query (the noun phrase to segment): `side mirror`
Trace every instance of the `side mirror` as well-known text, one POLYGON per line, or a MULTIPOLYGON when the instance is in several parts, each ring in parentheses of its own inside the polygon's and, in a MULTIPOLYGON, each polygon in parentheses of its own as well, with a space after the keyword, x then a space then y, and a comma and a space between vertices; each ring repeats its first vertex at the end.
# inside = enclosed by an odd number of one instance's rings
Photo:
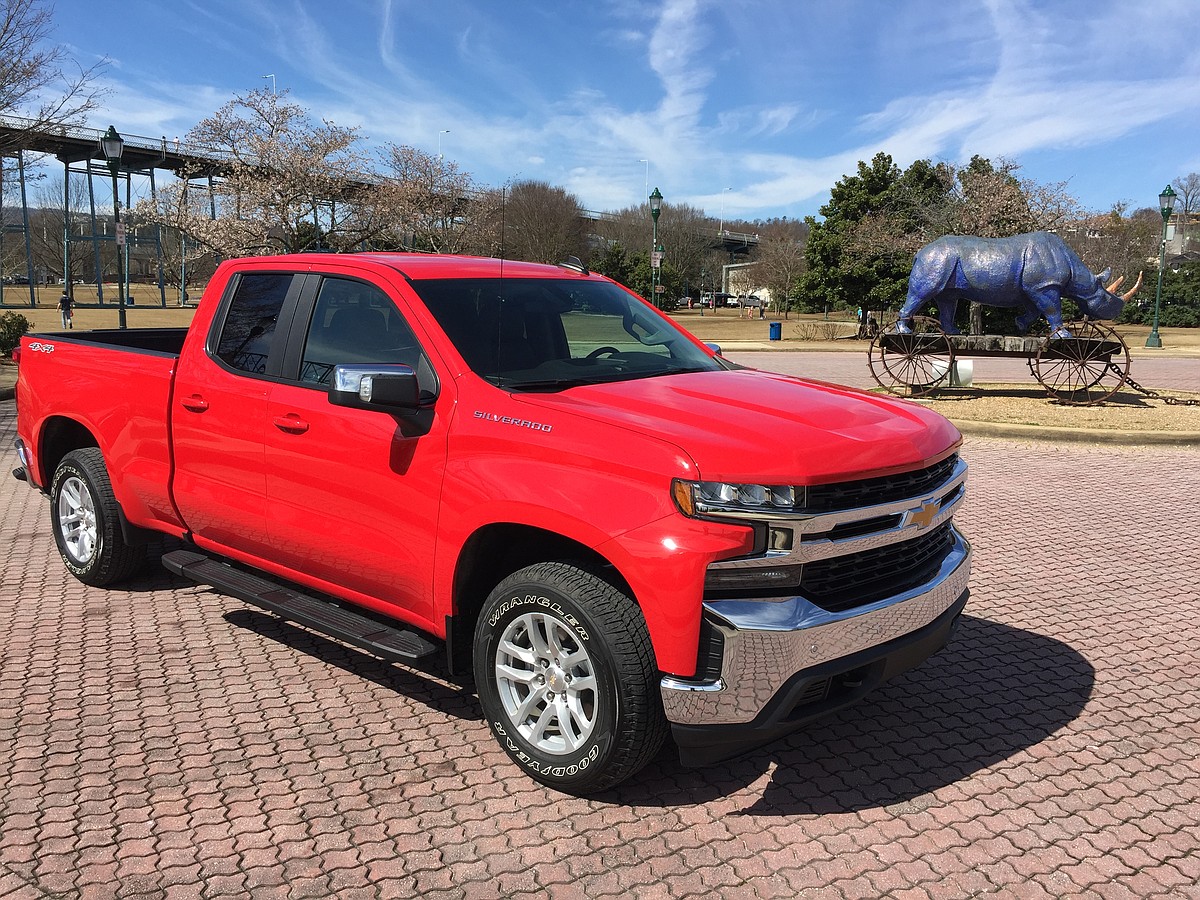
POLYGON ((705 346, 711 350, 715 355, 719 357, 723 357, 722 347, 718 344, 710 342, 706 342, 705 346))
POLYGON ((421 408, 420 395, 416 374, 409 365, 341 365, 335 366, 328 394, 330 404, 346 407, 376 410, 386 412, 415 412, 421 408))

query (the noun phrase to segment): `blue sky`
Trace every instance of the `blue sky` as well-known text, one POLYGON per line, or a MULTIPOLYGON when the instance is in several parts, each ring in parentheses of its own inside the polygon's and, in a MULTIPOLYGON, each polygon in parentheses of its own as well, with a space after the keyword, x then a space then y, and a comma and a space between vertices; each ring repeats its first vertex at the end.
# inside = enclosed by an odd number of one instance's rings
POLYGON ((1106 210, 1117 200, 1150 207, 1167 181, 1200 169, 1200 3, 1190 0, 564 0, 552 3, 523 0, 344 0, 320 3, 285 0, 126 0, 114 3, 56 0, 55 35, 83 65, 108 56, 104 82, 113 91, 90 124, 144 136, 178 136, 237 94, 275 84, 317 117, 360 127, 369 148, 392 142, 443 153, 485 185, 533 178, 564 187, 591 209, 615 209, 641 202, 649 188, 727 219, 815 215, 835 182, 878 151, 889 152, 902 168, 919 157, 965 163, 973 154, 1019 162, 1023 175, 1044 183, 1065 181, 1087 209, 1106 210))

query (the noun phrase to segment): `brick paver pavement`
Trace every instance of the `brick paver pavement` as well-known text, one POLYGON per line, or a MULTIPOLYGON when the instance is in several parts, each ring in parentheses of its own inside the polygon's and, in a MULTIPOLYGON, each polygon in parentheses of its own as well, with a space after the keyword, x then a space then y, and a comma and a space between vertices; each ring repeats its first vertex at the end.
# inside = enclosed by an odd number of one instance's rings
MULTIPOLYGON (((681 769, 666 752, 635 780, 598 800, 559 796, 524 777, 493 744, 468 686, 447 680, 437 663, 422 671, 385 664, 157 571, 123 590, 88 589, 69 578, 52 549, 45 500, 9 477, 0 484, 3 563, 0 584, 0 898, 81 897, 541 897, 748 898, 825 897, 1200 897, 1200 516, 1200 451, 1066 446, 971 438, 963 449, 974 470, 962 521, 976 548, 972 601, 953 645, 855 708, 742 759, 699 771, 681 769)), ((11 448, 14 406, 0 403, 0 442, 11 448)))

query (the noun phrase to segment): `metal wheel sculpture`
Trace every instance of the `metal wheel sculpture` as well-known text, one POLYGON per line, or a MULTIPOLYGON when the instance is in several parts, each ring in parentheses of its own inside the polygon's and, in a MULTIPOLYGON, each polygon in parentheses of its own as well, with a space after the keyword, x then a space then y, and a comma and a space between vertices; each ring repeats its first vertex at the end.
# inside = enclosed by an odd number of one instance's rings
POLYGON ((1095 405, 1103 402, 1119 391, 1128 378, 1130 363, 1129 350, 1123 339, 1111 327, 1086 320, 1064 324, 1074 337, 1068 338, 1048 337, 1042 342, 1030 363, 1034 376, 1054 399, 1066 405, 1095 405))
POLYGON ((954 361, 954 350, 950 340, 936 319, 923 316, 913 316, 912 333, 897 333, 895 321, 874 336, 869 352, 869 363, 873 377, 882 388, 897 396, 918 397, 927 395, 950 384, 954 361))

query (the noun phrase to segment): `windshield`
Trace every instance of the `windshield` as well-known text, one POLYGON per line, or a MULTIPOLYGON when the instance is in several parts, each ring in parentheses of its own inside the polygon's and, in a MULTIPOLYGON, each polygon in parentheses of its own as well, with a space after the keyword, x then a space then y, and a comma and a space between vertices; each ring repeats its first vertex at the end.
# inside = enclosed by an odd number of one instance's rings
POLYGON ((718 370, 723 367, 670 322, 612 282, 572 279, 496 279, 424 280, 411 283, 474 372, 496 385, 515 390, 557 390, 574 386, 686 372, 718 370))

